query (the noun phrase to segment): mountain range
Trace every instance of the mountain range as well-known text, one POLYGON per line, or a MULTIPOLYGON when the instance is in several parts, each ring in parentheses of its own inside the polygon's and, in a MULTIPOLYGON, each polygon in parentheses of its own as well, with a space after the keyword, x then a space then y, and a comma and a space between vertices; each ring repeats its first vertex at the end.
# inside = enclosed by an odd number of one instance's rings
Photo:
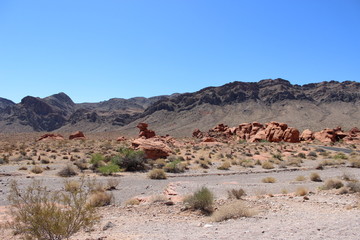
POLYGON ((128 99, 116 98, 97 103, 75 103, 64 93, 55 94, 45 98, 41 98, 29 96, 23 98, 20 103, 16 104, 8 99, 0 98, 0 132, 48 132, 52 131, 67 132, 78 130, 88 132, 121 131, 124 135, 135 134, 136 130, 135 126, 139 122, 147 122, 153 130, 162 135, 168 134, 176 136, 190 136, 193 129, 198 128, 206 130, 219 123, 235 126, 244 122, 262 122, 277 121, 286 123, 301 130, 308 128, 317 130, 328 127, 342 126, 343 128, 360 127, 360 83, 352 81, 339 82, 335 81, 324 82, 302 85, 293 85, 289 81, 279 78, 262 80, 258 82, 233 82, 217 87, 208 87, 192 93, 174 94, 148 98, 138 97, 128 99))

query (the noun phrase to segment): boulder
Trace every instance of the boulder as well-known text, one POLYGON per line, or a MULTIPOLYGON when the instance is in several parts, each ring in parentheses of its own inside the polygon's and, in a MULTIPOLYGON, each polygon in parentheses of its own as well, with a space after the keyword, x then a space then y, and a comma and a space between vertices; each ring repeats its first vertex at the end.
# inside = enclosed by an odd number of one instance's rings
POLYGON ((314 139, 319 141, 325 143, 335 142, 336 140, 336 135, 334 129, 330 129, 328 128, 319 132, 315 132, 313 135, 314 139))
POLYGON ((283 137, 283 141, 287 142, 294 143, 300 142, 300 133, 298 129, 291 127, 287 128, 284 132, 283 137))
POLYGON ((269 123, 268 123, 265 129, 266 140, 270 142, 280 142, 282 141, 282 137, 284 133, 285 128, 286 130, 285 125, 287 128, 287 125, 286 124, 282 124, 275 122, 271 122, 269 123))
POLYGON ((82 133, 84 132, 78 131, 76 132, 75 132, 71 134, 70 133, 69 139, 71 140, 75 139, 76 140, 82 140, 86 139, 84 134, 82 133))
POLYGON ((307 129, 305 129, 300 136, 300 140, 303 141, 312 141, 314 139, 313 134, 313 132, 311 130, 307 129))
POLYGON ((157 137, 153 138, 146 139, 142 138, 139 138, 133 141, 132 145, 135 149, 144 151, 146 158, 155 160, 159 158, 165 158, 169 156, 172 152, 170 148, 161 138, 155 138, 157 137))
POLYGON ((150 138, 155 137, 156 135, 154 131, 152 130, 147 129, 148 125, 147 123, 140 123, 137 125, 137 129, 138 127, 140 131, 139 133, 139 137, 143 137, 147 139, 150 138))
POLYGON ((59 140, 64 140, 64 137, 62 135, 54 133, 48 133, 43 135, 36 141, 44 141, 59 140))

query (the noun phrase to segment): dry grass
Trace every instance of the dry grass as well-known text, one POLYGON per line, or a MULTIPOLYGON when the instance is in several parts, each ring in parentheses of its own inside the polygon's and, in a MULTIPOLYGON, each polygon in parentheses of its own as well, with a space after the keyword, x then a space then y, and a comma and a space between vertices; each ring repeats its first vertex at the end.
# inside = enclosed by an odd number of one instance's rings
POLYGON ((316 182, 322 182, 322 180, 319 174, 315 172, 313 173, 311 173, 310 176, 310 180, 316 182))
POLYGON ((69 177, 76 176, 77 174, 77 173, 73 167, 69 165, 68 165, 62 169, 58 172, 58 175, 62 177, 69 177))
POLYGON ((125 202, 125 206, 129 206, 138 205, 140 204, 140 201, 136 198, 132 198, 130 199, 125 202))
POLYGON ((224 205, 219 207, 217 211, 215 211, 211 217, 211 221, 218 222, 224 221, 230 219, 235 219, 241 217, 251 217, 256 214, 256 210, 248 208, 246 205, 243 201, 236 201, 224 205))
POLYGON ((239 189, 234 189, 228 190, 228 198, 231 199, 240 199, 244 196, 246 196, 246 195, 245 191, 241 188, 239 189))
POLYGON ((43 172, 44 171, 42 167, 35 165, 37 166, 34 166, 31 170, 31 172, 35 174, 39 174, 43 172))
POLYGON ((219 166, 218 169, 221 170, 229 170, 231 166, 231 163, 228 161, 226 161, 222 163, 223 164, 219 166))
POLYGON ((294 179, 297 181, 306 181, 306 177, 301 175, 299 176, 298 176, 294 179))
POLYGON ((265 183, 275 183, 276 182, 276 178, 272 177, 266 177, 262 179, 262 182, 265 183))
POLYGON ((301 187, 297 188, 297 189, 295 193, 296 196, 304 196, 308 194, 308 190, 304 187, 301 187))
POLYGON ((167 176, 164 170, 162 169, 155 169, 151 170, 148 174, 148 177, 151 179, 167 179, 167 176))
POLYGON ((262 164, 262 168, 267 169, 273 169, 274 167, 274 166, 271 162, 267 161, 264 161, 262 164))
POLYGON ((99 191, 95 191, 90 195, 89 204, 94 207, 100 207, 110 205, 113 199, 113 195, 104 191, 97 190, 99 191))
POLYGON ((344 185, 341 180, 337 179, 330 179, 326 180, 324 185, 321 188, 321 189, 326 190, 334 189, 338 189, 344 186, 344 185))

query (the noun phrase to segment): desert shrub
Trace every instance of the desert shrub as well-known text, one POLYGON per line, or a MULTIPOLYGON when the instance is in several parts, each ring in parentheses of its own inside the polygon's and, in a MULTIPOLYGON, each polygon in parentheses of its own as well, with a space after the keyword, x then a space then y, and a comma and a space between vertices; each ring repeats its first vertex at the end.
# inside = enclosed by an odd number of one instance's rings
POLYGON ((300 175, 296 177, 295 180, 298 181, 305 181, 306 179, 306 177, 304 176, 300 175))
POLYGON ((22 166, 21 168, 20 166, 18 170, 25 170, 29 169, 25 166, 22 166))
POLYGON ((126 171, 138 171, 145 170, 145 162, 146 164, 145 154, 143 151, 139 151, 128 148, 123 148, 119 150, 120 154, 115 156, 111 159, 112 163, 113 163, 119 166, 126 171))
POLYGON ((43 158, 43 160, 42 158, 40 162, 43 164, 49 164, 50 162, 50 160, 48 159, 43 158))
POLYGON ((91 158, 90 163, 93 164, 94 167, 97 168, 101 165, 101 162, 103 162, 105 158, 102 154, 98 153, 96 153, 92 155, 91 158))
POLYGON ((43 172, 43 168, 42 168, 39 166, 35 165, 31 170, 32 173, 39 174, 43 172))
POLYGON ((283 159, 282 158, 283 156, 279 153, 275 154, 277 153, 273 154, 272 153, 272 157, 275 159, 282 161, 283 159))
POLYGON ((324 185, 322 187, 323 190, 336 189, 338 189, 344 186, 344 185, 341 180, 337 179, 329 179, 327 180, 326 180, 324 185))
POLYGON ((297 189, 295 193, 296 196, 304 196, 308 194, 308 190, 304 187, 301 187, 297 188, 297 189))
POLYGON ((9 163, 9 159, 8 156, 2 156, 4 157, 0 158, 0 165, 3 164, 8 164, 9 163))
POLYGON ((125 206, 129 206, 138 205, 140 204, 140 201, 136 198, 132 198, 130 199, 125 202, 125 206))
POLYGON ((276 181, 277 180, 273 177, 266 177, 262 179, 262 182, 265 183, 275 183, 276 181))
POLYGON ((317 173, 311 173, 310 176, 310 180, 316 182, 322 182, 322 180, 319 174, 317 173))
POLYGON ((166 179, 167 177, 167 176, 163 169, 154 169, 150 171, 148 175, 149 178, 152 179, 166 179))
POLYGON ((267 161, 264 161, 262 164, 262 168, 267 169, 273 169, 274 167, 274 166, 271 162, 267 161))
POLYGON ((316 152, 312 151, 308 153, 309 158, 310 157, 314 157, 314 158, 318 157, 316 152))
POLYGON ((119 172, 120 170, 119 166, 115 164, 111 163, 110 164, 103 166, 97 168, 98 171, 103 175, 108 176, 106 175, 111 175, 116 172, 119 172))
POLYGON ((245 159, 241 161, 240 164, 242 167, 249 168, 253 168, 255 165, 256 164, 253 160, 249 159, 245 159))
POLYGON ((80 160, 76 160, 74 163, 75 167, 76 166, 81 170, 85 170, 89 168, 88 162, 84 159, 80 160))
POLYGON ((233 198, 237 199, 240 199, 247 194, 245 192, 242 188, 238 189, 234 189, 228 190, 228 196, 231 200, 233 198))
POLYGON ((226 161, 222 163, 218 168, 220 170, 229 170, 231 166, 231 163, 228 161, 226 161))
POLYGON ((360 182, 356 181, 351 181, 353 182, 349 182, 348 181, 347 186, 351 192, 360 192, 360 182))
POLYGON ((219 222, 230 219, 235 219, 241 217, 250 217, 257 213, 254 210, 247 207, 245 203, 241 201, 236 201, 231 203, 220 206, 218 210, 214 212, 211 218, 212 221, 219 222))
POLYGON ((333 158, 334 159, 348 159, 348 157, 343 153, 338 153, 334 155, 333 158))
POLYGON ((209 166, 207 161, 203 160, 199 161, 200 168, 201 167, 204 169, 209 169, 209 166))
POLYGON ((105 189, 111 191, 111 190, 115 190, 119 184, 120 182, 120 180, 116 178, 111 178, 107 180, 107 184, 105 189))
POLYGON ((213 212, 213 208, 214 196, 212 192, 206 187, 203 187, 199 190, 198 190, 193 194, 188 197, 184 200, 185 204, 191 209, 196 210, 201 210, 204 214, 209 214, 213 212))
POLYGON ((69 165, 67 165, 58 172, 58 175, 62 177, 69 177, 76 176, 77 174, 77 173, 74 168, 69 165))
POLYGON ((48 189, 42 186, 40 182, 35 181, 22 192, 18 187, 18 185, 14 180, 11 184, 9 199, 12 204, 11 212, 13 219, 9 226, 13 229, 15 233, 23 235, 25 239, 53 240, 68 239, 72 235, 82 229, 92 227, 98 219, 95 209, 86 202, 90 192, 86 190, 81 186, 64 192, 55 192, 49 193, 48 189))
POLYGON ((185 171, 185 165, 178 160, 171 162, 167 164, 166 164, 164 168, 165 172, 176 173, 180 173, 185 171))
POLYGON ((354 158, 350 159, 350 166, 356 168, 360 168, 360 158, 354 158))
POLYGON ((305 153, 299 153, 298 152, 297 157, 301 158, 306 159, 306 157, 305 153))
POLYGON ((91 205, 93 207, 100 207, 110 205, 113 199, 113 195, 103 190, 95 190, 97 191, 92 191, 92 192, 89 199, 89 205, 91 205))
POLYGON ((166 164, 166 163, 165 159, 157 159, 156 161, 155 159, 154 165, 158 168, 163 168, 166 164))

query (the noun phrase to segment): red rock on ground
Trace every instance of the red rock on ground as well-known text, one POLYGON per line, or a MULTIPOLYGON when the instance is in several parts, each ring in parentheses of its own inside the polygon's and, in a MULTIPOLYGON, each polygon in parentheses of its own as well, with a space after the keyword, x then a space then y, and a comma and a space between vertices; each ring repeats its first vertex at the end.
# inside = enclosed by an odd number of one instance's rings
POLYGON ((298 129, 291 127, 287 128, 284 132, 283 137, 283 141, 287 142, 294 143, 300 142, 300 136, 299 138, 300 133, 298 129))
POLYGON ((48 133, 43 135, 36 141, 47 141, 51 140, 49 141, 54 140, 64 140, 64 137, 62 135, 54 133, 48 133))
POLYGON ((152 138, 148 139, 138 138, 132 142, 132 146, 136 149, 144 151, 145 153, 146 158, 155 160, 159 158, 165 158, 171 154, 172 154, 172 151, 168 145, 160 138, 152 138))
POLYGON ((148 125, 147 123, 140 123, 137 125, 137 129, 138 127, 140 131, 139 133, 139 137, 145 137, 146 139, 151 138, 156 136, 155 132, 152 130, 147 129, 148 125))
POLYGON ((202 142, 216 142, 216 139, 212 137, 204 137, 202 140, 202 142))
POLYGON ((300 136, 300 140, 303 141, 310 141, 314 140, 313 133, 311 130, 307 129, 305 129, 300 136))
POLYGON ((82 140, 86 139, 84 134, 82 133, 84 132, 78 131, 76 132, 75 132, 71 134, 70 133, 69 139, 71 140, 73 139, 78 140, 82 140))
POLYGON ((118 136, 117 141, 120 142, 128 140, 123 136, 119 137, 118 136))
POLYGON ((336 141, 336 137, 335 132, 333 129, 328 129, 328 128, 318 132, 316 132, 313 134, 314 140, 317 140, 324 143, 334 142, 336 141))

